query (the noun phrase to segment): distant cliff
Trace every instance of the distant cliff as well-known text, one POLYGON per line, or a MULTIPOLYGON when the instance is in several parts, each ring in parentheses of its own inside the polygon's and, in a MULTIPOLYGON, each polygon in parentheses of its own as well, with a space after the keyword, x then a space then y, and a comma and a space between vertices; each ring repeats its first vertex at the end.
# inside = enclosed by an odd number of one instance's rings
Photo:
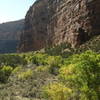
POLYGON ((19 48, 18 50, 21 52, 29 51, 34 50, 38 50, 42 48, 47 46, 51 46, 58 45, 62 43, 69 43, 74 47, 83 43, 91 38, 92 36, 100 34, 100 0, 37 0, 30 8, 26 15, 25 21, 25 25, 24 30, 21 36, 19 48))
POLYGON ((20 39, 20 35, 23 29, 24 20, 18 20, 20 21, 9 22, 1 24, 0 25, 0 53, 9 53, 16 52, 18 44, 20 39))

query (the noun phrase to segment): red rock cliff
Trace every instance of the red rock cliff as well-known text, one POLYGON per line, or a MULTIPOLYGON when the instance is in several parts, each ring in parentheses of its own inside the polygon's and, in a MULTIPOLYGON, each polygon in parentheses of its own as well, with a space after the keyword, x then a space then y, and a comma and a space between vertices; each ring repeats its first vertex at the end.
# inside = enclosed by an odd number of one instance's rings
POLYGON ((48 15, 48 4, 47 0, 37 0, 33 5, 33 7, 32 5, 26 15, 25 22, 24 30, 21 36, 20 44, 19 46, 19 50, 17 51, 24 51, 24 52, 26 51, 37 50, 42 48, 46 46, 47 31, 48 15))
POLYGON ((67 42, 72 44, 73 47, 82 43, 86 41, 90 38, 95 35, 100 34, 100 0, 38 0, 29 10, 26 16, 25 23, 25 28, 23 33, 21 37, 20 47, 19 51, 26 51, 37 50, 42 48, 48 45, 58 45, 64 42, 65 43, 67 42))

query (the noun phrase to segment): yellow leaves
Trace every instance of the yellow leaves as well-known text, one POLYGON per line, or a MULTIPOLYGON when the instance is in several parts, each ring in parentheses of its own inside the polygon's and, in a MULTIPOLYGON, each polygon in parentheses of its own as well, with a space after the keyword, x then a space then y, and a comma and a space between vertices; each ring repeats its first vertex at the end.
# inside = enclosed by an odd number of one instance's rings
POLYGON ((48 66, 39 66, 34 70, 37 72, 43 72, 48 70, 48 66))
POLYGON ((4 73, 10 72, 14 69, 10 66, 3 66, 2 71, 6 72, 4 73))
POLYGON ((20 67, 16 67, 12 72, 14 74, 18 73, 22 68, 23 67, 18 66, 20 67))
POLYGON ((11 66, 4 66, 0 68, 0 82, 6 82, 8 79, 13 69, 11 66))
POLYGON ((33 71, 29 69, 30 70, 28 70, 25 72, 21 72, 18 76, 18 78, 24 80, 22 79, 27 79, 31 77, 32 77, 33 73, 33 71))
POLYGON ((45 95, 51 99, 52 100, 67 100, 67 99, 72 92, 72 90, 64 85, 65 84, 59 83, 53 83, 51 84, 50 84, 44 88, 45 95))
POLYGON ((74 73, 75 69, 75 65, 74 64, 70 64, 70 65, 62 67, 61 68, 59 71, 61 74, 65 75, 69 75, 74 73))

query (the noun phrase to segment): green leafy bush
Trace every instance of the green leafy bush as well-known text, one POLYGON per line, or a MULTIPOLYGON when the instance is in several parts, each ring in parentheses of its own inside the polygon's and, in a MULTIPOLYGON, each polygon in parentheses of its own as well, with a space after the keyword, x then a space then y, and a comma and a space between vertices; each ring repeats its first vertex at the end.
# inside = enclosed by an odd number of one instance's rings
POLYGON ((48 56, 48 61, 49 69, 50 73, 57 75, 58 73, 59 68, 60 68, 63 63, 63 58, 60 56, 50 56, 49 58, 48 56))
POLYGON ((32 62, 33 64, 40 65, 46 65, 47 64, 46 59, 48 56, 47 54, 41 53, 35 53, 29 57, 31 63, 32 62))
POLYGON ((12 55, 8 54, 6 55, 0 55, 0 66, 6 65, 9 66, 15 67, 19 65, 25 65, 26 63, 25 59, 24 59, 18 55, 12 55))
POLYGON ((21 66, 14 68, 15 69, 11 72, 14 74, 18 73, 22 68, 21 66))
POLYGON ((63 83, 67 85, 67 87, 72 88, 73 92, 73 97, 77 99, 78 97, 79 99, 80 100, 99 100, 100 96, 99 94, 100 90, 99 91, 100 85, 100 77, 99 79, 100 75, 100 55, 95 53, 91 51, 88 51, 79 55, 72 55, 74 56, 70 57, 70 60, 68 60, 67 64, 61 67, 59 71, 59 77, 63 83))
POLYGON ((49 55, 54 56, 58 56, 59 55, 64 57, 68 57, 68 56, 72 55, 73 51, 73 49, 72 49, 70 44, 68 43, 63 43, 59 45, 57 45, 55 46, 51 48, 52 47, 46 48, 45 47, 45 52, 49 55), (65 52, 65 50, 66 50, 66 51, 65 52))
POLYGON ((4 67, 0 68, 0 82, 6 82, 8 79, 13 69, 11 66, 2 66, 4 67))

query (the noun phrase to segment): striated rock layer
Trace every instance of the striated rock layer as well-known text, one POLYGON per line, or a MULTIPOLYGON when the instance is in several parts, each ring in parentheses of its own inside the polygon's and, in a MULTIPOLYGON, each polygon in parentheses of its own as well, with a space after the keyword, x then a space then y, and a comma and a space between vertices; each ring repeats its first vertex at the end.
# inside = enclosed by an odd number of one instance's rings
POLYGON ((29 10, 26 16, 25 23, 25 28, 23 33, 21 37, 20 46, 18 47, 20 47, 19 51, 25 51, 38 50, 44 47, 48 46, 52 45, 50 46, 58 45, 62 43, 71 43, 73 47, 74 47, 83 43, 92 37, 92 36, 100 34, 100 0, 37 0, 29 10))
POLYGON ((21 32, 23 29, 24 24, 24 20, 23 19, 21 20, 10 22, 8 22, 0 24, 0 53, 13 53, 17 52, 17 47, 19 43, 20 39, 21 32))
POLYGON ((35 2, 32 7, 30 7, 29 11, 27 13, 25 20, 25 24, 24 31, 21 36, 21 40, 18 51, 26 51, 37 50, 42 48, 46 46, 46 42, 48 35, 47 37, 47 32, 48 16, 48 1, 46 0, 39 0, 35 2))

